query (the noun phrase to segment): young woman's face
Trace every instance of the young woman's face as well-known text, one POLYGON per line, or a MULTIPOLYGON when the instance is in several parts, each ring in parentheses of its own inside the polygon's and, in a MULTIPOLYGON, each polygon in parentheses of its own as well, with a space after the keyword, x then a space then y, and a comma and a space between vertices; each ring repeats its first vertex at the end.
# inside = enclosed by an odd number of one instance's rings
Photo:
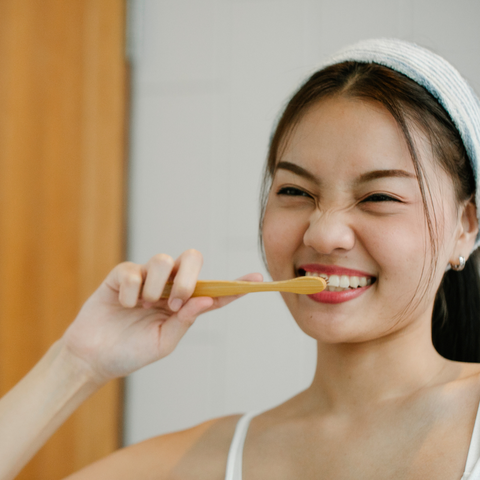
POLYGON ((432 249, 420 190, 406 142, 395 120, 383 106, 372 102, 336 97, 323 100, 308 111, 293 131, 279 157, 265 213, 263 231, 264 245, 269 270, 274 281, 302 275, 320 275, 329 277, 329 283, 339 287, 312 296, 283 294, 287 305, 302 329, 311 336, 329 343, 367 341, 430 322, 435 293, 457 242, 460 226, 452 181, 432 160, 427 144, 419 133, 415 137, 432 199, 429 208, 433 215, 439 241, 438 264, 434 277, 430 278, 432 249))

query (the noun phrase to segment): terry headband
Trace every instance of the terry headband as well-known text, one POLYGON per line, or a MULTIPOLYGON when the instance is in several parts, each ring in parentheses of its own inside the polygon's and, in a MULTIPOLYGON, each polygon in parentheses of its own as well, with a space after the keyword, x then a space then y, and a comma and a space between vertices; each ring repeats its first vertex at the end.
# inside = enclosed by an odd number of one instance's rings
MULTIPOLYGON (((322 68, 347 61, 353 61, 365 63, 375 63, 385 66, 403 74, 422 86, 437 99, 447 112, 459 132, 471 164, 474 175, 476 187, 475 202, 477 209, 477 216, 480 224, 480 174, 479 170, 480 156, 480 102, 477 96, 467 82, 451 64, 441 57, 426 49, 415 44, 396 39, 372 39, 359 42, 342 50, 332 56, 323 64, 322 68)), ((480 245, 480 231, 475 242, 474 250, 480 245)))

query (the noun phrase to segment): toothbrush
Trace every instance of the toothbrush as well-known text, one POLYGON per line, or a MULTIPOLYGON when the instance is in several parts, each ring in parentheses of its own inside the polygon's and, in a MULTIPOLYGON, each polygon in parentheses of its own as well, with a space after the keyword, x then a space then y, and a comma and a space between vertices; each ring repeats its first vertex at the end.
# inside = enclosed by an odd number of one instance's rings
MULTIPOLYGON (((323 291, 327 285, 325 280, 320 277, 311 276, 307 277, 299 277, 285 281, 265 282, 231 281, 198 280, 192 297, 206 296, 213 297, 227 296, 257 292, 266 292, 273 291, 294 293, 301 294, 311 294, 323 291)), ((168 282, 165 286, 164 290, 162 294, 162 298, 168 298, 174 283, 168 282)))

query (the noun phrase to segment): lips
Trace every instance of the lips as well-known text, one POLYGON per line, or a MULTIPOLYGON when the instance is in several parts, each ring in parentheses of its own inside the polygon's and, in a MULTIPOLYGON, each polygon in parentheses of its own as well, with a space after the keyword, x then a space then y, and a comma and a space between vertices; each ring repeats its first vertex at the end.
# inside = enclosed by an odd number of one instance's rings
POLYGON ((306 264, 308 265, 301 265, 298 269, 299 276, 319 276, 323 278, 327 281, 327 289, 317 294, 309 295, 310 298, 318 302, 325 303, 341 303, 356 298, 362 294, 375 282, 376 278, 372 275, 366 272, 332 265, 306 264))

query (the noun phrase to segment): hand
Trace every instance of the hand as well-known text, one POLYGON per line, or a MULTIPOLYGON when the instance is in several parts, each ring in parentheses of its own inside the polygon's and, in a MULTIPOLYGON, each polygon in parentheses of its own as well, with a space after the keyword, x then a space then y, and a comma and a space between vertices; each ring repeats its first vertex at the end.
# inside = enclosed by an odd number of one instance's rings
MULTIPOLYGON (((195 250, 187 250, 175 260, 168 255, 160 254, 153 257, 144 265, 125 262, 115 267, 100 286, 83 306, 75 320, 66 331, 62 339, 64 347, 75 360, 80 360, 96 383, 103 383, 113 378, 124 376, 171 353, 199 314, 225 306, 242 295, 214 298, 200 297, 191 298, 203 261, 201 253, 195 250), (173 286, 169 299, 160 298, 167 281, 173 279, 173 286)), ((262 281, 262 274, 253 273, 240 278, 247 281, 262 281)))

